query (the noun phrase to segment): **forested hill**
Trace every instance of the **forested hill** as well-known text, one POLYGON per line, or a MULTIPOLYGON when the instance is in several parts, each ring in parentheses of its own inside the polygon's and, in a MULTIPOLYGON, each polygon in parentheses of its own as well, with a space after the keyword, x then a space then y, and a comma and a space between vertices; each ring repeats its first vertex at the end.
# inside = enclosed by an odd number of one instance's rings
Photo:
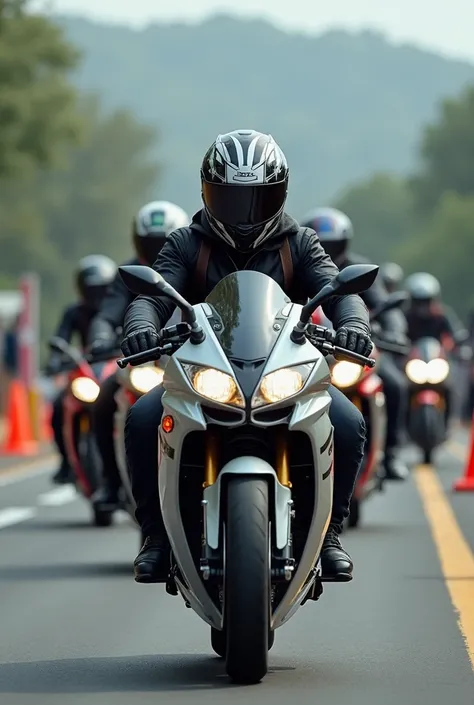
POLYGON ((107 107, 130 106, 141 120, 159 126, 161 133, 160 155, 165 165, 159 196, 179 201, 190 210, 199 205, 199 163, 205 149, 218 132, 247 126, 271 132, 284 148, 292 167, 290 208, 297 217, 310 206, 334 195, 340 188, 381 168, 403 173, 413 165, 422 124, 433 119, 438 102, 444 97, 457 94, 466 83, 474 82, 474 66, 449 59, 408 46, 394 46, 375 33, 349 34, 338 30, 316 37, 285 33, 262 21, 248 21, 219 16, 198 25, 155 25, 139 31, 118 26, 109 26, 75 18, 58 18, 71 40, 85 53, 77 80, 81 89, 98 92, 107 107))

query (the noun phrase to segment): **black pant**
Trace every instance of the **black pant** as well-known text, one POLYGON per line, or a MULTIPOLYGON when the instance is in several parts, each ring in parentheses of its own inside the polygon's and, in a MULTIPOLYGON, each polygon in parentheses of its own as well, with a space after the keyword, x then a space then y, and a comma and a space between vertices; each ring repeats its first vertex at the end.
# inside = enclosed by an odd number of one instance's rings
POLYGON ((385 451, 387 457, 393 456, 394 453, 401 444, 402 440, 401 436, 406 415, 408 400, 408 385, 404 373, 399 368, 393 358, 387 354, 382 354, 378 373, 383 382, 386 404, 387 421, 386 444, 385 451))
MULTIPOLYGON (((161 534, 164 530, 159 503, 157 480, 157 467, 158 429, 163 411, 161 397, 164 391, 162 387, 157 387, 139 399, 129 410, 125 433, 126 454, 132 482, 132 491, 137 505, 136 518, 145 535, 161 534)), ((332 517, 331 521, 340 528, 349 511, 349 504, 363 457, 366 435, 363 417, 353 404, 336 388, 330 387, 331 401, 330 416, 334 429, 335 477, 332 517)))
POLYGON ((67 392, 67 388, 58 393, 53 403, 53 409, 51 421, 55 442, 58 451, 61 456, 62 466, 70 466, 67 457, 63 433, 64 411, 63 406, 64 398, 67 392))
POLYGON ((119 387, 115 373, 109 377, 105 379, 101 385, 100 393, 92 409, 92 428, 96 438, 97 444, 103 465, 103 480, 106 487, 112 490, 116 490, 120 487, 121 481, 115 455, 114 436, 114 415, 117 407, 114 396, 119 387))

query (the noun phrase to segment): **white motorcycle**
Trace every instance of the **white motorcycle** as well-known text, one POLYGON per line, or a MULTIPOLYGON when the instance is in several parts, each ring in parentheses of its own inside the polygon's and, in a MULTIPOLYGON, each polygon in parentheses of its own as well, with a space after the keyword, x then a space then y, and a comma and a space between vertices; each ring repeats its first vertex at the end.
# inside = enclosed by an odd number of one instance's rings
POLYGON ((333 488, 333 429, 328 415, 330 374, 325 354, 371 366, 373 360, 335 346, 327 329, 309 323, 313 310, 333 296, 359 292, 371 287, 379 268, 372 265, 353 265, 343 270, 305 306, 293 304, 274 280, 256 271, 238 271, 224 278, 201 305, 191 306, 155 270, 139 265, 119 267, 123 281, 134 294, 169 296, 182 311, 184 322, 162 331, 163 346, 118 361, 120 368, 173 354, 164 373, 163 415, 159 431, 159 493, 163 517, 172 550, 171 569, 166 591, 181 597, 210 627, 213 650, 226 659, 226 671, 235 683, 258 683, 265 675, 275 630, 287 622, 307 599, 318 600, 322 590, 319 554, 330 519, 333 488))

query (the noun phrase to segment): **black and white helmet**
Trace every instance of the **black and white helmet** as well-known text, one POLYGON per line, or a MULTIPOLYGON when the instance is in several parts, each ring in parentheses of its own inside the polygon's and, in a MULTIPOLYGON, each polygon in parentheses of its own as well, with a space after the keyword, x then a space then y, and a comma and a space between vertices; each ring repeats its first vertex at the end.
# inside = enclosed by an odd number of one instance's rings
POLYGON ((163 246, 167 236, 176 229, 188 226, 190 222, 190 217, 182 208, 168 201, 153 201, 142 207, 134 219, 132 226, 132 236, 137 256, 145 263, 151 266, 156 260, 159 252, 163 246))
POLYGON ((278 228, 286 201, 289 171, 285 155, 271 136, 252 130, 238 130, 225 134, 219 135, 204 157, 201 170, 202 197, 207 217, 214 232, 228 244, 236 249, 244 252, 257 248, 274 234, 278 228))
POLYGON ((104 255, 90 255, 81 259, 78 264, 75 273, 76 287, 81 298, 86 304, 92 308, 98 309, 105 294, 109 286, 115 278, 117 271, 117 265, 112 259, 104 255))

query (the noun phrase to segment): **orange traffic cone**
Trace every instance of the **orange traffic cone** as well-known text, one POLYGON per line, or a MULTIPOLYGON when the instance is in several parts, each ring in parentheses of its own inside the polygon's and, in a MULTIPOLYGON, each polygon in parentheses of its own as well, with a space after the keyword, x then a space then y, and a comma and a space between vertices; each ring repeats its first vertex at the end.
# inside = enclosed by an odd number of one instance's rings
POLYGON ((469 455, 464 474, 458 481, 454 483, 453 488, 454 491, 463 492, 474 492, 474 415, 471 427, 471 438, 469 455))
POLYGON ((8 428, 6 441, 1 450, 2 454, 13 455, 34 455, 38 450, 38 445, 33 436, 30 417, 28 395, 24 386, 19 380, 13 380, 9 385, 7 418, 8 428))

